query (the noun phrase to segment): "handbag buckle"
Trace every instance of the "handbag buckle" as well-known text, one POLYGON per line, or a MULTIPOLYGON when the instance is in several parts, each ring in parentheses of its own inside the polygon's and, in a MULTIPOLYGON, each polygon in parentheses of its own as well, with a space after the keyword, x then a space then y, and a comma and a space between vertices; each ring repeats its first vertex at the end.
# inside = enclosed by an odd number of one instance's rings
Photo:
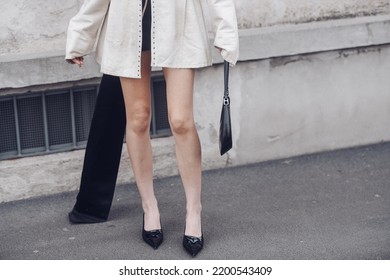
POLYGON ((230 98, 226 96, 225 96, 223 100, 223 105, 228 106, 226 105, 230 105, 230 98))

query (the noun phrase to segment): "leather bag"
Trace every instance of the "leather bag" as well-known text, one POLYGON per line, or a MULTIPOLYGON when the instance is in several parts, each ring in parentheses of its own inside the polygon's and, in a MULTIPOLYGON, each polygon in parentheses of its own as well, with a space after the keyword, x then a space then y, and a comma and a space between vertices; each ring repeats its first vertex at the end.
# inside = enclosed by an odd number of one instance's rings
POLYGON ((220 122, 219 141, 220 152, 221 156, 228 152, 232 147, 232 136, 231 117, 230 108, 229 85, 229 62, 225 61, 224 64, 224 91, 223 102, 222 106, 220 122))

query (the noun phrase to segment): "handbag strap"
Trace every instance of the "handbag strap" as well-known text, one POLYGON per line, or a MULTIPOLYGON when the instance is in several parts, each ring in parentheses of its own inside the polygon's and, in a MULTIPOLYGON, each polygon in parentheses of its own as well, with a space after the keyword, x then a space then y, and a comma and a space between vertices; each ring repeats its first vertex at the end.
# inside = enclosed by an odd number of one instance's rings
POLYGON ((230 105, 229 88, 229 62, 225 60, 224 63, 224 93, 223 104, 226 105, 230 105))

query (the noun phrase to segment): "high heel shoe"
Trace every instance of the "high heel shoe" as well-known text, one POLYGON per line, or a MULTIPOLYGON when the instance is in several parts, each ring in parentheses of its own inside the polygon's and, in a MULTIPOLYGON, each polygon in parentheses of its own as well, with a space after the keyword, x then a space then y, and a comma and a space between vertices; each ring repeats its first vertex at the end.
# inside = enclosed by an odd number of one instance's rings
POLYGON ((144 228, 145 213, 143 216, 143 221, 142 236, 144 241, 148 244, 155 249, 156 249, 162 244, 163 240, 163 234, 162 229, 159 229, 147 231, 144 228))
POLYGON ((203 233, 202 234, 200 237, 191 236, 187 235, 184 234, 183 239, 183 246, 188 253, 193 257, 194 257, 202 250, 204 242, 203 233))

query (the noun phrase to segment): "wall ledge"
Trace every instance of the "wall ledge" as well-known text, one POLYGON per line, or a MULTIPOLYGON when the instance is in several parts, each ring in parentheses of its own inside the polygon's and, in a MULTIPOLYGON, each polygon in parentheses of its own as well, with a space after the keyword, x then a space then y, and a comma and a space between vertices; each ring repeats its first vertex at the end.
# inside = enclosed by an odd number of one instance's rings
POLYGON ((312 53, 377 45, 387 44, 390 43, 390 15, 384 16, 377 16, 343 19, 328 21, 286 25, 252 29, 240 30, 240 61, 263 59, 277 57, 312 53))
MULTIPOLYGON (((286 25, 240 30, 240 61, 256 60, 277 57, 328 51, 386 44, 390 44, 390 15, 375 16, 354 18, 286 25)), ((33 54, 0 56, 0 96, 2 89, 19 88, 45 84, 49 84, 101 77, 100 68, 91 55, 86 57, 86 65, 81 70, 64 62, 64 50, 55 51, 33 54)), ((222 59, 217 52, 213 52, 213 59, 215 63, 221 63, 222 59)))

